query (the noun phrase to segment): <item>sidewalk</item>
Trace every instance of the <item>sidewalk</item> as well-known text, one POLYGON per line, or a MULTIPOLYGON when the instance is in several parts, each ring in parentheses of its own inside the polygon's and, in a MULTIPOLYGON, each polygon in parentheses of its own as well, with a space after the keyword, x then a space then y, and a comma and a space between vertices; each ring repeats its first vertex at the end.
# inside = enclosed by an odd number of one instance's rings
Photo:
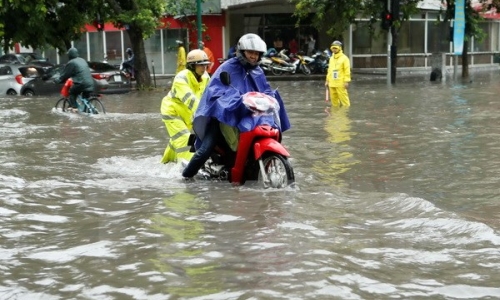
MULTIPOLYGON (((353 69, 351 76, 353 82, 357 82, 379 80, 387 80, 387 69, 353 69)), ((431 69, 430 68, 399 68, 396 73, 396 80, 404 78, 407 80, 413 78, 417 80, 429 80, 431 69)), ((318 81, 325 80, 326 74, 314 74, 306 75, 302 74, 278 75, 268 74, 266 78, 270 81, 318 81)), ((490 72, 500 72, 500 65, 486 65, 484 66, 475 66, 470 68, 470 74, 473 75, 477 73, 490 72)), ((156 87, 159 88, 163 87, 170 88, 174 75, 156 75, 156 87)), ((454 70, 453 67, 448 67, 442 75, 452 79, 454 70)), ((461 73, 461 66, 458 67, 458 77, 461 73)), ((154 83, 155 78, 152 77, 154 83)))

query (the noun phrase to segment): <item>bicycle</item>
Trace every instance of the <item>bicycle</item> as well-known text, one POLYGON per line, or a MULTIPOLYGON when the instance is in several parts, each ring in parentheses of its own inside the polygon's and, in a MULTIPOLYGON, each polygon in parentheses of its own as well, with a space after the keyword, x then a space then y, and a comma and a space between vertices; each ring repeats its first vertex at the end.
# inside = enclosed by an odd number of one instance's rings
MULTIPOLYGON (((77 103, 78 111, 82 113, 93 114, 100 114, 98 113, 106 114, 104 106, 100 100, 98 95, 92 94, 88 92, 84 92, 79 94, 76 101, 77 103)), ((57 109, 59 109, 65 112, 69 110, 70 106, 69 97, 63 97, 56 102, 55 107, 57 109)))

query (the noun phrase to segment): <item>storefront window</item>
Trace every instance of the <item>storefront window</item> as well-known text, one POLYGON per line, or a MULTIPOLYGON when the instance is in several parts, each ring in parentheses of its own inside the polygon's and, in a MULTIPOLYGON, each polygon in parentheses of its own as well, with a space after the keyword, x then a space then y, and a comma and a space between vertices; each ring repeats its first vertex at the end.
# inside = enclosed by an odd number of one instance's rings
MULTIPOLYGON (((87 56, 86 49, 87 49, 85 44, 85 56, 81 51, 80 53, 80 57, 87 59, 90 61, 103 61, 106 55, 103 44, 103 32, 88 32, 89 42, 90 56, 87 56)), ((77 47, 77 48, 80 52, 81 50, 77 47)), ((75 45, 76 47, 76 43, 75 41, 75 45)))
POLYGON ((484 36, 482 40, 480 40, 476 38, 474 40, 474 52, 481 52, 490 51, 490 45, 492 41, 492 35, 488 34, 490 26, 491 23, 487 23, 483 22, 478 24, 479 28, 480 27, 483 32, 483 36, 484 36))
POLYGON ((245 15, 244 26, 244 32, 252 32, 257 34, 265 41, 268 48, 284 48, 288 50, 290 40, 295 39, 298 44, 298 50, 302 50, 305 54, 307 51, 307 40, 310 34, 316 41, 316 50, 320 50, 320 42, 318 32, 314 27, 310 25, 312 22, 312 15, 306 20, 301 21, 304 25, 296 26, 297 19, 291 14, 261 14, 257 15, 245 15))
POLYGON ((420 20, 416 21, 411 21, 403 22, 401 28, 399 32, 398 41, 398 53, 424 53, 425 51, 424 47, 425 27, 425 22, 420 20))
POLYGON ((159 57, 157 61, 155 58, 155 72, 158 73, 171 74, 175 74, 177 67, 177 51, 178 47, 176 41, 177 40, 183 40, 186 53, 190 50, 186 42, 188 39, 187 33, 187 29, 162 29, 163 39, 163 61, 161 61, 159 57), (164 67, 162 72, 161 67, 164 67), (156 69, 157 67, 161 69, 156 69))
POLYGON ((107 62, 112 65, 118 65, 122 63, 123 58, 127 59, 126 55, 122 56, 123 55, 122 48, 122 31, 111 31, 105 32, 106 42, 106 50, 107 62))
POLYGON ((373 53, 372 44, 373 40, 372 39, 372 33, 369 26, 371 22, 367 21, 359 21, 353 28, 353 54, 368 54, 373 53))
POLYGON ((153 66, 152 62, 154 62, 155 73, 161 73, 161 69, 162 68, 158 69, 161 65, 162 52, 161 49, 161 30, 156 30, 154 34, 150 36, 147 40, 144 40, 145 53, 148 60, 147 63, 150 69, 150 72, 153 73, 153 66))
POLYGON ((500 34, 500 23, 496 22, 495 23, 491 23, 491 31, 489 35, 489 36, 491 40, 491 51, 498 52, 500 49, 499 50, 500 44, 499 38, 500 34))
POLYGON ((450 51, 450 34, 451 32, 449 22, 440 22, 433 20, 428 20, 428 30, 427 49, 427 53, 446 53, 450 51))

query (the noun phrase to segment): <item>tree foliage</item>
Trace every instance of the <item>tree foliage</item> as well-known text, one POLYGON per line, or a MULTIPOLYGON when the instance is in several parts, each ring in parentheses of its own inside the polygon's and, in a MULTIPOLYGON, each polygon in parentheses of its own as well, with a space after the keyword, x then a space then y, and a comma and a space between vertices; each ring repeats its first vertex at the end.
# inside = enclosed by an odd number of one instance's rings
MULTIPOLYGON (((350 0, 338 0, 334 1, 328 0, 290 0, 295 6, 295 15, 301 20, 307 18, 310 14, 314 14, 313 21, 313 26, 319 30, 324 31, 331 37, 338 38, 342 36, 351 24, 356 24, 358 19, 369 19, 373 21, 380 19, 381 13, 385 10, 387 1, 381 0, 354 1, 350 0)), ((400 27, 401 21, 407 20, 411 14, 416 11, 416 4, 421 0, 400 0, 401 6, 400 10, 402 18, 395 16, 396 20, 394 24, 396 28, 400 27)))
POLYGON ((176 16, 184 16, 195 15, 196 13, 196 1, 192 0, 166 0, 166 5, 165 10, 166 14, 176 16))
POLYGON ((160 24, 160 18, 165 14, 166 2, 163 0, 102 0, 105 5, 97 13, 101 13, 106 21, 111 21, 118 25, 126 26, 135 30, 140 29, 144 39, 148 38, 153 34, 160 24))
POLYGON ((93 18, 90 13, 97 8, 98 3, 93 0, 11 0, 9 1, 3 1, 3 5, 0 9, 0 19, 4 29, 0 34, 2 38, 4 51, 10 48, 16 43, 20 43, 24 45, 43 49, 50 46, 60 49, 67 49, 71 41, 79 39, 83 33, 83 26, 93 18))
POLYGON ((145 87, 151 86, 151 79, 145 53, 144 40, 150 37, 161 24, 160 19, 165 15, 187 15, 196 10, 196 6, 193 1, 187 0, 53 0, 5 0, 0 3, 0 37, 3 43, 4 53, 16 43, 42 50, 52 47, 60 50, 64 53, 71 45, 71 41, 79 40, 85 32, 85 24, 91 24, 97 17, 106 22, 112 22, 117 26, 125 29, 130 38, 132 48, 135 54, 135 62, 137 85, 145 87))

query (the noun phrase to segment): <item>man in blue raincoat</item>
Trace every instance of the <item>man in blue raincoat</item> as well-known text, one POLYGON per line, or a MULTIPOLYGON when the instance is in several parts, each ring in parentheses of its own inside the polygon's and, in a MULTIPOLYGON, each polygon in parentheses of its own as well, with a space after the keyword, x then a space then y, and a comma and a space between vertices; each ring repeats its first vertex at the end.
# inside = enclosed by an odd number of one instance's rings
POLYGON ((256 34, 249 33, 242 36, 238 42, 236 56, 224 62, 213 75, 201 99, 193 121, 193 128, 197 138, 196 145, 196 152, 191 160, 182 173, 182 177, 189 178, 195 176, 205 162, 210 156, 216 145, 225 139, 219 127, 226 125, 237 128, 239 132, 246 132, 261 124, 267 124, 279 128, 282 132, 290 129, 290 123, 282 100, 277 90, 271 88, 263 71, 258 65, 267 48, 265 42, 256 34), (277 99, 280 107, 279 114, 279 125, 274 119, 270 120, 269 115, 258 118, 251 117, 251 112, 244 106, 241 95, 252 91, 261 92, 277 99), (231 85, 227 86, 221 82, 220 75, 223 71, 229 73, 231 80, 231 85))

